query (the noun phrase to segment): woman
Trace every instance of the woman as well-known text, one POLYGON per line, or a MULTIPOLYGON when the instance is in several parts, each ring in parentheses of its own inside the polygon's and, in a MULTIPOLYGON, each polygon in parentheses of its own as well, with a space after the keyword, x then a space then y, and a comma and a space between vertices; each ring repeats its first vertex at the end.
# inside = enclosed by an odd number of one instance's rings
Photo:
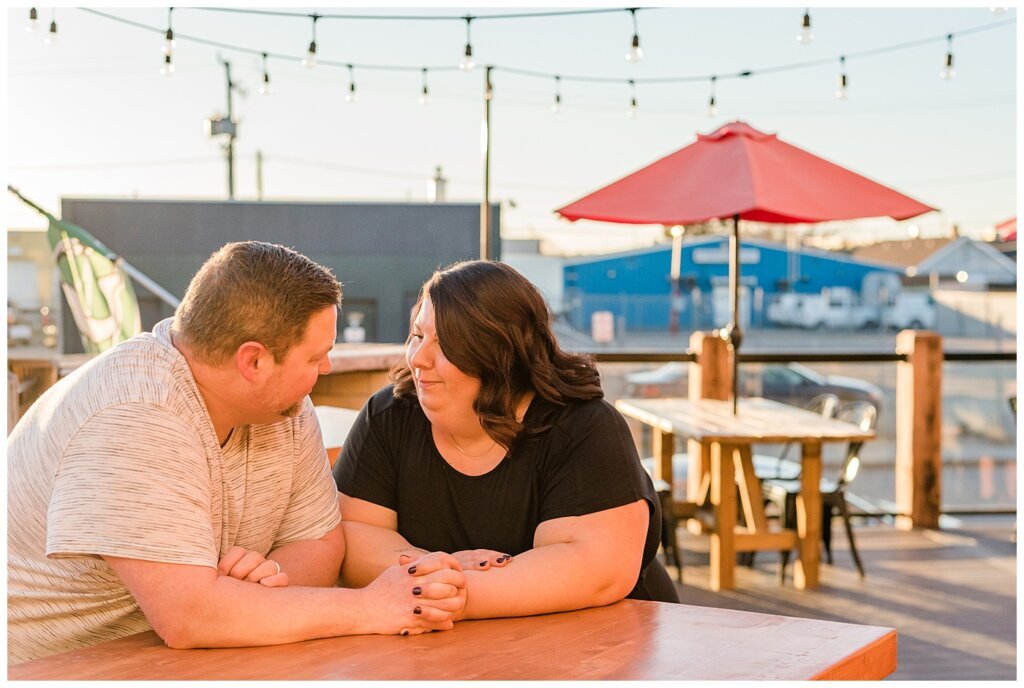
POLYGON ((391 564, 411 562, 427 551, 451 552, 465 571, 467 602, 460 619, 526 615, 605 605, 624 597, 678 602, 674 586, 655 555, 661 531, 657 495, 638 458, 633 440, 622 417, 603 398, 597 369, 587 357, 561 351, 552 332, 548 308, 533 285, 506 264, 471 260, 435 273, 424 286, 413 310, 406 359, 391 371, 394 384, 376 392, 362 409, 335 467, 347 550, 341 573, 348 585, 365 586, 391 564))

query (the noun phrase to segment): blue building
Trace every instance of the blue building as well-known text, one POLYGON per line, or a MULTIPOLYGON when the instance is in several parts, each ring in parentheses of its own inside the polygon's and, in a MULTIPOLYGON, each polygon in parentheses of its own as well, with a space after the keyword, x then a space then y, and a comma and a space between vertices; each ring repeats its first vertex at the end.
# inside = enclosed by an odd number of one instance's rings
MULTIPOLYGON (((664 331, 670 329, 673 317, 681 330, 695 330, 722 326, 728 322, 728 236, 706 236, 683 241, 681 252, 679 295, 673 300, 671 278, 671 244, 627 252, 567 260, 564 268, 565 310, 571 326, 589 332, 592 314, 597 311, 612 311, 619 327, 631 331, 664 331)), ((902 275, 898 266, 853 258, 844 254, 805 247, 791 253, 783 244, 754 239, 741 241, 741 327, 762 327, 767 325, 764 315, 767 305, 776 294, 787 291, 818 293, 825 287, 848 287, 859 293, 866 275, 878 272, 902 275)))

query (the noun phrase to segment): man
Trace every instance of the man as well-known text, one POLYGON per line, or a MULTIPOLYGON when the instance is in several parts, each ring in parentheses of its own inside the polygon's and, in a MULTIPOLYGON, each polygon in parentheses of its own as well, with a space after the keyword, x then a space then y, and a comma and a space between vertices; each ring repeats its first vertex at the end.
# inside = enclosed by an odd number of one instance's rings
POLYGON ((345 551, 336 492, 309 394, 319 374, 327 373, 342 290, 329 271, 290 249, 266 243, 244 242, 224 245, 196 273, 174 317, 94 359, 42 395, 15 428, 8 440, 8 597, 9 663, 16 663, 152 629, 172 648, 266 645, 355 633, 415 633, 452 628, 452 613, 465 605, 465 581, 456 561, 438 552, 409 567, 391 567, 365 589, 334 588, 345 551))

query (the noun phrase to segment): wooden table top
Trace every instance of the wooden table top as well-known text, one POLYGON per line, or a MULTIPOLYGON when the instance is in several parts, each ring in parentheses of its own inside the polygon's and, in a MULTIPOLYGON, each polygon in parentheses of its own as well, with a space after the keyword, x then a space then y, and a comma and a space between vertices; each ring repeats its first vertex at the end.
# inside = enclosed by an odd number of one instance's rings
POLYGON ((173 679, 237 680, 242 679, 341 680, 565 680, 713 680, 881 679, 896 670, 896 633, 893 629, 685 605, 625 600, 607 607, 532 617, 461 622, 451 631, 412 636, 351 636, 260 648, 197 650, 168 650, 153 631, 9 667, 9 680, 54 679, 173 679))
POLYGON ((806 410, 762 398, 743 398, 739 400, 738 413, 733 415, 731 401, 703 399, 693 400, 682 398, 655 398, 647 399, 629 398, 619 400, 614 404, 620 412, 665 432, 689 437, 699 441, 710 440, 729 440, 743 442, 785 442, 793 440, 814 439, 825 441, 866 440, 875 436, 873 431, 864 431, 850 423, 826 418, 806 410))

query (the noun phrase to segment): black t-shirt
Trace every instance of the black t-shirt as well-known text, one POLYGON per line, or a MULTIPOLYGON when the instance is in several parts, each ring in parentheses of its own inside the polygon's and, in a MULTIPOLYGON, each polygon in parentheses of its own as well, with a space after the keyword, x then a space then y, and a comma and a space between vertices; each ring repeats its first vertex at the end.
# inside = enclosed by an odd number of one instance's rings
MULTIPOLYGON (((395 399, 391 385, 375 393, 362 409, 345 442, 334 472, 338 489, 350 497, 359 498, 397 512, 399 533, 412 545, 431 551, 454 551, 482 548, 515 555, 531 549, 538 524, 556 518, 588 514, 646 499, 649 507, 649 522, 638 583, 629 596, 644 599, 663 599, 667 595, 652 591, 643 582, 655 557, 660 537, 660 507, 653 484, 640 463, 632 437, 622 416, 605 400, 571 401, 561 406, 535 395, 523 419, 526 429, 511 451, 494 469, 480 476, 468 476, 448 465, 435 446, 429 422, 416 399, 395 399)), ((668 596, 674 601, 674 589, 668 596)))

